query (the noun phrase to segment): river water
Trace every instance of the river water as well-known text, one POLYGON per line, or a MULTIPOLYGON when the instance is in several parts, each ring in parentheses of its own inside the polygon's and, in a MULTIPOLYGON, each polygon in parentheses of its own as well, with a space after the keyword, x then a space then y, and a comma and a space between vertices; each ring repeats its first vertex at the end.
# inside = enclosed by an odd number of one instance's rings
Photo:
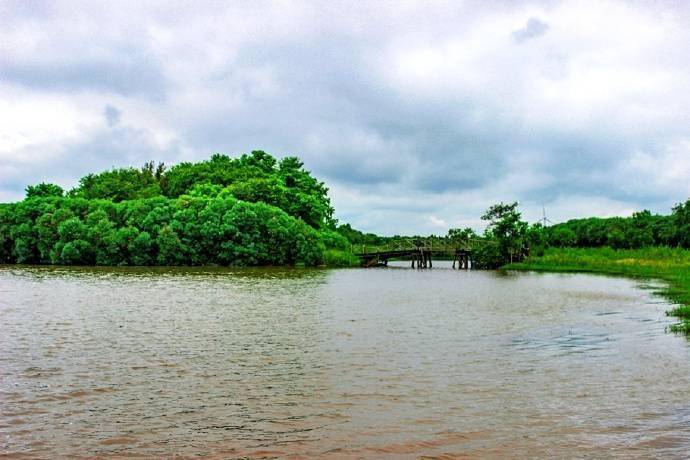
POLYGON ((174 455, 216 458, 257 457, 410 458, 437 456, 444 458, 635 457, 683 458, 690 449, 690 347, 685 339, 665 332, 667 303, 652 293, 654 287, 626 279, 587 275, 454 271, 437 262, 432 270, 408 269, 406 265, 377 269, 179 269, 0 267, 0 453, 10 457, 166 457, 174 455))

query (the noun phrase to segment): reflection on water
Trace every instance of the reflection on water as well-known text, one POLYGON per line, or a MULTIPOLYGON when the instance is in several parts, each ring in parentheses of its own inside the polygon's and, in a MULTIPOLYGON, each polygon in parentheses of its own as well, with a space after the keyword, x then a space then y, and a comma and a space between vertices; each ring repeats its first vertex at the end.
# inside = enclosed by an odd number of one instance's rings
POLYGON ((454 271, 437 262, 433 270, 393 269, 316 270, 310 269, 177 269, 0 267, 0 452, 11 457, 202 456, 214 458, 303 456, 396 457, 442 456, 455 457, 684 457, 690 444, 690 366, 688 342, 664 332, 666 304, 630 280, 583 275, 505 273, 454 271))

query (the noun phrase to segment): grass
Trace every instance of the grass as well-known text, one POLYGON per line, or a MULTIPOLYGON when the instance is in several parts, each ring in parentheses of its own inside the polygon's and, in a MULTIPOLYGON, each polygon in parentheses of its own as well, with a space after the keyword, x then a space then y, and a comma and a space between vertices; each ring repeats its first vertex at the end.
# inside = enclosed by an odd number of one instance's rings
POLYGON ((666 281, 667 285, 660 293, 679 306, 667 311, 667 315, 677 317, 680 321, 669 328, 673 332, 690 335, 690 250, 658 247, 633 250, 616 250, 609 248, 550 248, 542 256, 533 256, 520 263, 509 264, 503 268, 519 270, 584 272, 614 274, 638 278, 654 278, 666 281))
POLYGON ((329 249, 324 252, 324 264, 329 267, 360 267, 360 262, 359 258, 347 251, 343 251, 334 249, 329 249))

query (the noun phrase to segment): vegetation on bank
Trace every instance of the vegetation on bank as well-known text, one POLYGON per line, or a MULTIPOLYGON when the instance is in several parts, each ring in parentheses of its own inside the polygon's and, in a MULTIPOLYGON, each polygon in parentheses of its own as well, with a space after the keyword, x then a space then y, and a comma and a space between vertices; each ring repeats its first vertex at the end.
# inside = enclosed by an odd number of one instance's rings
POLYGON ((326 186, 311 175, 297 158, 288 157, 278 161, 262 150, 235 158, 217 154, 207 161, 179 164, 169 169, 149 163, 140 169, 123 168, 85 176, 76 188, 66 193, 57 185, 44 183, 27 187, 27 197, 21 202, 0 204, 0 263, 99 265, 318 265, 328 262, 341 265, 351 265, 348 240, 338 232, 326 186))
POLYGON ((584 272, 601 273, 643 278, 652 278, 664 280, 668 285, 660 293, 679 305, 666 313, 670 316, 678 317, 680 322, 670 327, 672 331, 681 333, 690 334, 690 251, 682 248, 658 247, 648 247, 640 249, 615 249, 608 247, 599 248, 549 248, 538 256, 531 256, 520 262, 507 265, 503 268, 522 270, 584 272))
POLYGON ((610 247, 616 249, 632 249, 659 246, 690 248, 690 200, 675 205, 669 215, 663 215, 653 214, 647 210, 633 213, 630 217, 591 218, 575 219, 553 225, 543 229, 543 239, 535 242, 550 247, 610 247))

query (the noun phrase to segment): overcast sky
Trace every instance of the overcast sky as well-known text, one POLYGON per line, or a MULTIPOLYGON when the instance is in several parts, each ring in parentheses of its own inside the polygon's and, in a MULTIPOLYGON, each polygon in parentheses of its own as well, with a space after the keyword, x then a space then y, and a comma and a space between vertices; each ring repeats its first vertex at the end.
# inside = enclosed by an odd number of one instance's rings
POLYGON ((660 213, 690 196, 690 13, 683 2, 385 2, 381 1, 241 2, 42 2, 0 1, 0 202, 22 199, 25 185, 49 180, 70 189, 85 173, 155 160, 170 163, 208 158, 214 151, 234 155, 261 148, 279 157, 297 154, 314 174, 329 184, 338 219, 363 230, 384 233, 445 233, 450 226, 482 227, 479 217, 488 204, 519 200, 525 216, 533 222, 542 216, 542 203, 552 221, 588 215, 625 215, 644 207, 660 213))

